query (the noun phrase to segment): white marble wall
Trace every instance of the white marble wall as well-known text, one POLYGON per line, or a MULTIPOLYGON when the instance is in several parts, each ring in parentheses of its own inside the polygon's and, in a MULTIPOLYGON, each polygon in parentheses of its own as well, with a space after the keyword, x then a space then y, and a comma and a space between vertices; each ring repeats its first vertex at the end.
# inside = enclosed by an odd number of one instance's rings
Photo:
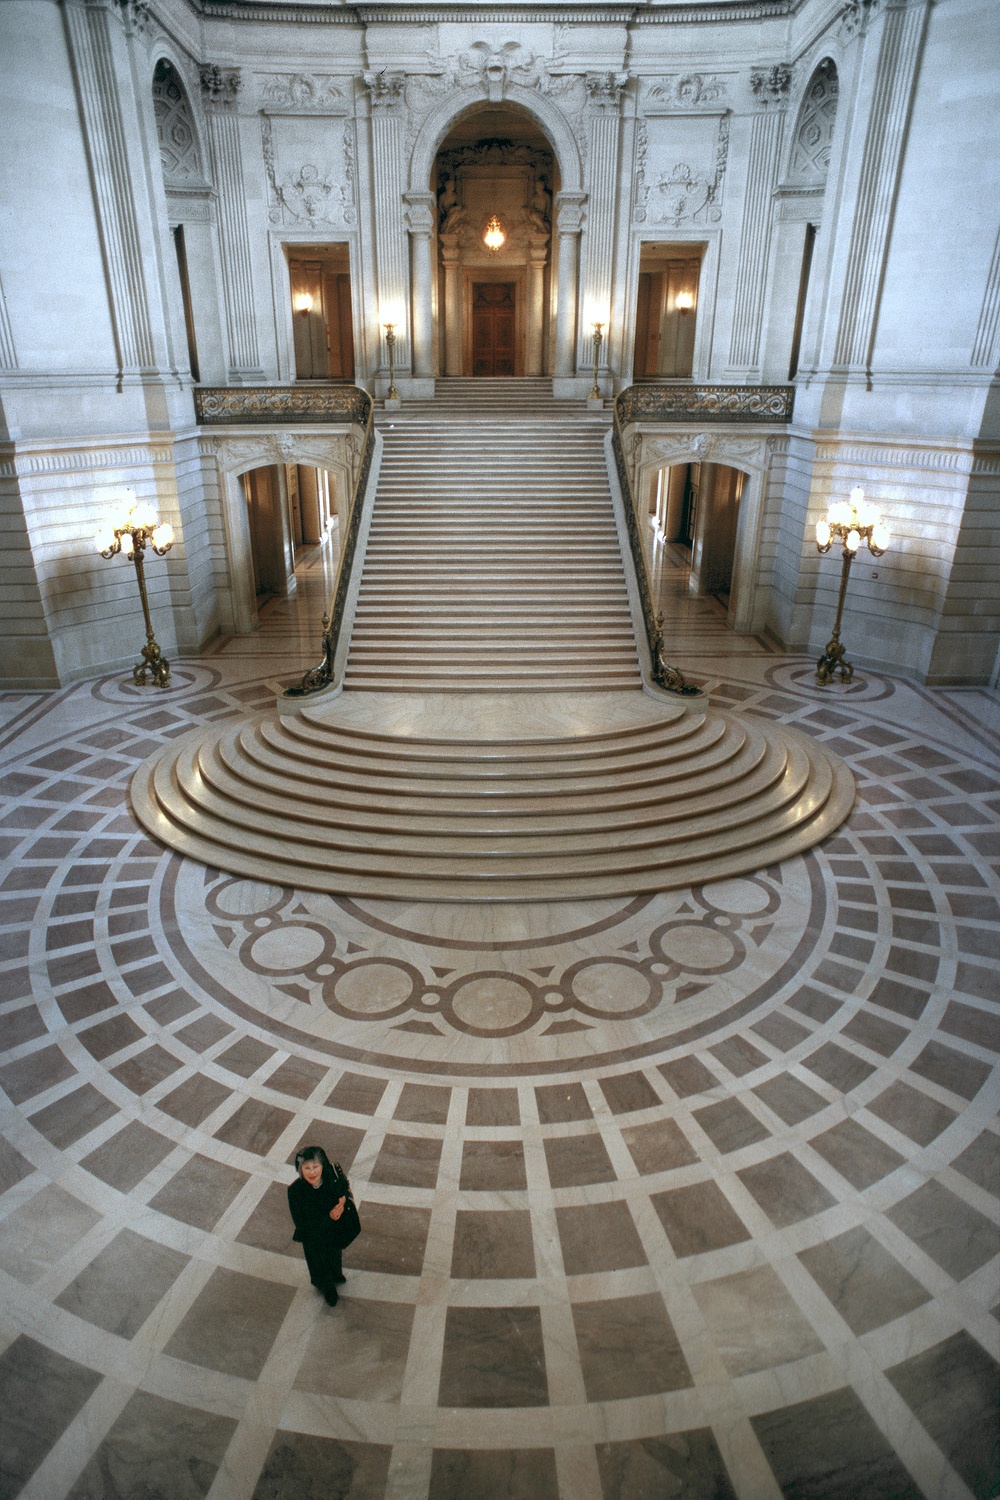
POLYGON ((223 383, 291 380, 295 369, 286 246, 335 241, 349 249, 358 382, 372 387, 386 376, 379 322, 397 321, 397 378, 404 397, 434 391, 434 304, 424 262, 437 251, 423 208, 435 151, 457 114, 484 105, 527 109, 554 148, 562 189, 556 234, 565 251, 550 365, 560 394, 585 396, 591 380, 590 323, 608 322, 606 390, 630 383, 640 245, 651 240, 702 250, 693 376, 702 381, 783 381, 788 375, 806 224, 818 226, 786 468, 771 468, 753 544, 754 628, 768 627, 789 646, 813 648, 828 629, 830 563, 816 559, 810 527, 831 496, 860 482, 885 501, 896 539, 877 580, 857 578, 850 606, 880 665, 943 681, 989 678, 1000 634, 988 578, 994 566, 998 436, 988 403, 1000 336, 1000 274, 989 155, 981 143, 996 138, 993 0, 810 0, 794 14, 693 23, 650 8, 628 25, 587 3, 561 20, 445 19, 388 8, 366 24, 335 6, 309 27, 194 13, 183 0, 10 0, 0 9, 3 136, 0 194, 10 216, 0 249, 0 384, 13 585, 0 604, 31 676, 54 684, 125 659, 84 557, 95 522, 94 473, 104 485, 143 478, 129 454, 156 452, 156 492, 182 534, 162 573, 171 583, 158 604, 165 638, 193 651, 236 618, 218 486, 198 460, 172 227, 184 223, 202 380, 223 383), (187 179, 164 181, 152 104, 152 72, 166 58, 185 90, 193 141, 187 179), (829 59, 840 97, 823 166, 804 162, 797 135, 810 82, 829 59), (34 445, 72 451, 77 483, 22 472, 34 445), (124 459, 109 470, 109 442, 124 459))

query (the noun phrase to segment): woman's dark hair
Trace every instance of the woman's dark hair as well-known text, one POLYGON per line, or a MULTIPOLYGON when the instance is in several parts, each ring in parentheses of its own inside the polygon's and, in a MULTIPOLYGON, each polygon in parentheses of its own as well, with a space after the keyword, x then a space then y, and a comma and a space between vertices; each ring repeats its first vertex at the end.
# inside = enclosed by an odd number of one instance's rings
POLYGON ((309 1146, 302 1148, 295 1156, 295 1168, 298 1173, 302 1164, 308 1161, 319 1161, 322 1165, 324 1176, 333 1170, 330 1162, 323 1148, 316 1146, 309 1146))

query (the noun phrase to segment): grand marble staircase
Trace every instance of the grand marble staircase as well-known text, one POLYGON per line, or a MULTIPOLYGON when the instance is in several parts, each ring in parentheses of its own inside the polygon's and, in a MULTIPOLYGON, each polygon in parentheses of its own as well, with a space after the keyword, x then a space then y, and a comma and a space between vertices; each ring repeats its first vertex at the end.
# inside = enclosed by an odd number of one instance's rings
POLYGON ((607 419, 582 417, 578 403, 557 403, 544 394, 545 381, 446 381, 443 400, 408 405, 379 424, 385 441, 382 465, 345 681, 349 688, 411 692, 484 689, 549 691, 636 688, 640 685, 635 645, 602 445, 607 419))
POLYGON ((544 382, 445 382, 438 400, 379 415, 385 446, 343 692, 204 730, 172 743, 141 766, 132 784, 132 808, 147 830, 169 846, 217 868, 299 888, 391 899, 482 901, 612 896, 690 885, 763 867, 811 846, 841 824, 854 802, 854 783, 844 764, 818 744, 785 728, 715 711, 707 702, 652 697, 642 690, 601 440, 607 419, 547 396, 544 382))

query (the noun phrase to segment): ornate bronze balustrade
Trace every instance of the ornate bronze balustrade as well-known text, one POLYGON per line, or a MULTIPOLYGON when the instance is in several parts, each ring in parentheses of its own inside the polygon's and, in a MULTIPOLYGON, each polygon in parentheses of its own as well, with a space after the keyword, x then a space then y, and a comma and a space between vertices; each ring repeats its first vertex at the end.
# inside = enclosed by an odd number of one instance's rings
POLYGON ((372 407, 372 396, 355 385, 311 384, 307 386, 196 387, 194 393, 196 417, 200 425, 227 425, 301 423, 355 423, 363 428, 367 426, 372 407))
POLYGON ((621 392, 616 401, 616 411, 623 427, 635 422, 674 422, 691 423, 728 422, 776 423, 790 421, 793 412, 794 387, 789 385, 695 385, 679 382, 634 385, 621 392))

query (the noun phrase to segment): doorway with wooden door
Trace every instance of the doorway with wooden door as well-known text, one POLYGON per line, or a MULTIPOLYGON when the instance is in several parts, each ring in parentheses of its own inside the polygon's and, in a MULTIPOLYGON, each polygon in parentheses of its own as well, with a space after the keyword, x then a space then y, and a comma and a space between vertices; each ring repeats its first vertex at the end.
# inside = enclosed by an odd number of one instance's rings
POLYGON ((512 281, 474 281, 472 287, 472 375, 480 377, 514 376, 517 372, 516 343, 516 318, 517 308, 516 283, 512 281))
POLYGON ((636 307, 635 340, 633 355, 633 379, 637 381, 664 379, 688 379, 692 377, 702 246, 643 244, 641 248, 636 307))
POLYGON ((295 380, 354 381, 354 346, 349 248, 346 244, 287 247, 293 314, 294 366, 295 380))

